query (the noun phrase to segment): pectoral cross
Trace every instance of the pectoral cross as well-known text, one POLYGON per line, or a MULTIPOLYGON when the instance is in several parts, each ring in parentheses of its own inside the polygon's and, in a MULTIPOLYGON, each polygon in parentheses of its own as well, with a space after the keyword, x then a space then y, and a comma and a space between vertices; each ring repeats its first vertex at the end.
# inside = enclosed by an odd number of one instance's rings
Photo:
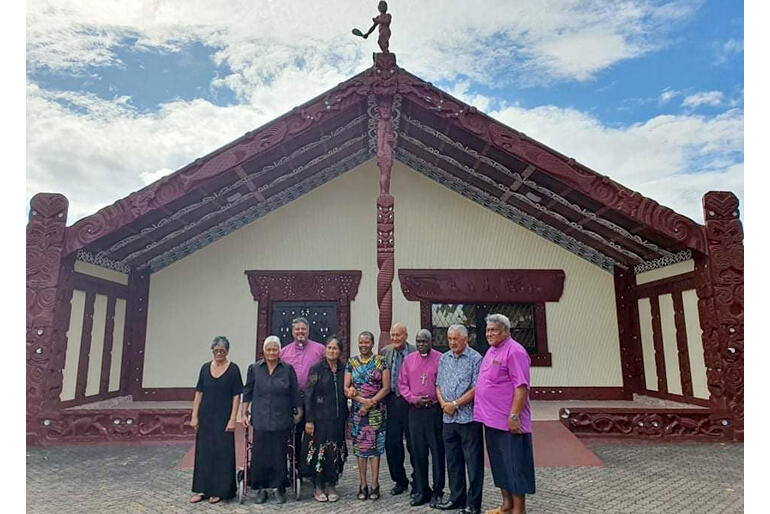
POLYGON ((426 383, 427 377, 426 373, 423 373, 421 376, 421 383, 424 385, 426 383))

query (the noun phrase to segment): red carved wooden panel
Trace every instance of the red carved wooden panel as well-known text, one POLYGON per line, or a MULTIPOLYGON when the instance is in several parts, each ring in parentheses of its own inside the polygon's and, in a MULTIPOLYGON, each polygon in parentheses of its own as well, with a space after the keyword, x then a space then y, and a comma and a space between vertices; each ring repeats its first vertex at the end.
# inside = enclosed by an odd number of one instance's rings
POLYGON ((517 270, 495 269, 400 269, 398 275, 404 297, 411 301, 486 303, 496 302, 517 303, 533 303, 559 300, 562 294, 565 274, 562 270, 517 270))
POLYGON ((730 414, 706 409, 644 409, 622 408, 561 408, 559 414, 561 422, 572 432, 578 436, 595 437, 617 437, 656 440, 660 441, 675 440, 695 440, 728 441, 734 437, 730 414))
POLYGON ((695 255, 696 287, 708 386, 713 409, 730 409, 735 421, 735 438, 743 440, 744 401, 743 397, 744 351, 743 337, 744 327, 743 231, 739 217, 738 200, 731 192, 709 192, 703 198, 707 253, 695 255))
POLYGON ((60 194, 41 193, 34 196, 31 201, 29 221, 26 231, 26 295, 27 299, 26 328, 26 418, 27 442, 34 444, 40 440, 40 416, 58 402, 61 390, 66 344, 66 334, 69 324, 73 277, 74 258, 63 258, 68 201, 60 194))
POLYGON ((195 433, 190 424, 191 409, 138 410, 126 409, 105 410, 79 409, 54 411, 41 420, 41 443, 46 444, 75 443, 151 441, 193 440, 195 433))

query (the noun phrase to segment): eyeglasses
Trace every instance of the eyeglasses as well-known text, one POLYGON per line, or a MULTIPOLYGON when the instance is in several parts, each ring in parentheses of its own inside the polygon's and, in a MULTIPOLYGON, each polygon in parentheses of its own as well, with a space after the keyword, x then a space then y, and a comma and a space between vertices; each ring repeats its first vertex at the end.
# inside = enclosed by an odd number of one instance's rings
POLYGON ((227 352, 227 350, 223 349, 213 349, 213 353, 222 353, 226 354, 227 352))

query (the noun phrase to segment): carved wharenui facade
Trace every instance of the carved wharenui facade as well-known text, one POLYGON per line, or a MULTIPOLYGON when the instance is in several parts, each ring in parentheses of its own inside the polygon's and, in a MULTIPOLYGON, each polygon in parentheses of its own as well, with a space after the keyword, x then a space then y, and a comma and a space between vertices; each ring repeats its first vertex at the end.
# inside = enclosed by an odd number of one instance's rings
POLYGON ((743 438, 743 248, 737 201, 732 193, 710 192, 704 196, 705 227, 500 123, 397 66, 395 53, 374 53, 372 67, 279 118, 66 228, 67 201, 62 195, 41 193, 33 197, 27 234, 27 431, 29 443, 190 439, 189 409, 164 407, 163 400, 190 400, 192 377, 205 357, 205 342, 220 333, 236 334, 242 370, 257 353, 265 336, 281 330, 288 316, 311 313, 316 334, 340 333, 355 348, 355 333, 379 328, 379 345, 387 344, 391 322, 406 320, 412 335, 421 326, 440 334, 449 319, 474 324, 490 309, 508 309, 517 316, 517 332, 533 355, 533 399, 631 399, 638 394, 687 404, 687 408, 561 409, 561 421, 577 434, 653 438, 691 438, 723 441, 743 438), (158 400, 158 409, 109 403, 130 396, 134 400, 158 400))

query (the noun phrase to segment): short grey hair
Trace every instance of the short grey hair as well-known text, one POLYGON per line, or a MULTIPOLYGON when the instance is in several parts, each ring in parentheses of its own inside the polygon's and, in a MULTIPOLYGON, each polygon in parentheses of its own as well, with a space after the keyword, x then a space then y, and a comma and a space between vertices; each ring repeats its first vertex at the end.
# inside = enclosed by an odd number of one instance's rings
POLYGON ((266 338, 263 343, 263 353, 267 347, 268 346, 272 344, 277 344, 280 351, 281 345, 281 343, 280 338, 274 335, 271 335, 266 338))
POLYGON ((511 323, 508 317, 502 314, 498 313, 494 313, 486 316, 485 321, 487 323, 491 322, 503 327, 509 332, 511 328, 511 323))
POLYGON ((225 350, 229 352, 230 346, 229 340, 224 336, 216 336, 213 340, 211 346, 212 351, 217 345, 222 345, 225 349, 225 350))
POLYGON ((307 319, 303 317, 297 317, 292 320, 291 324, 292 330, 296 324, 301 323, 305 324, 305 325, 309 330, 309 323, 307 319))
POLYGON ((426 329, 419 329, 415 337, 417 338, 422 336, 427 338, 427 339, 430 343, 432 340, 432 335, 430 331, 426 329))
POLYGON ((454 324, 447 328, 447 335, 451 332, 457 332, 463 337, 467 338, 468 336, 468 331, 466 327, 464 325, 460 324, 454 324))

